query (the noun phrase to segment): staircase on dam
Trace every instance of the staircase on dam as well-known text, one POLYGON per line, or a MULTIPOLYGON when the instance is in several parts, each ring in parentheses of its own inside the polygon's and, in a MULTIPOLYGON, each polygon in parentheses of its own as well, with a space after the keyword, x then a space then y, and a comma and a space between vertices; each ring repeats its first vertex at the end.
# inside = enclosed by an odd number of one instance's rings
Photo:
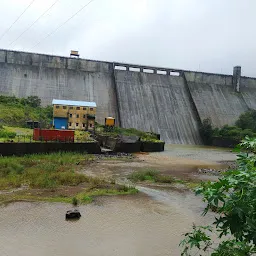
POLYGON ((238 118, 240 114, 251 108, 256 109, 256 78, 242 77, 240 67, 234 67, 233 76, 173 69, 144 66, 73 58, 7 50, 0 50, 0 94, 7 95, 14 95, 18 97, 26 97, 31 95, 40 96, 43 105, 51 104, 53 98, 71 100, 93 101, 97 103, 97 110, 96 121, 103 124, 106 116, 114 116, 121 127, 138 129, 150 132, 160 133, 162 139, 168 143, 183 144, 202 144, 199 132, 199 127, 203 119, 210 118, 214 126, 220 127, 226 124, 233 125, 238 118))

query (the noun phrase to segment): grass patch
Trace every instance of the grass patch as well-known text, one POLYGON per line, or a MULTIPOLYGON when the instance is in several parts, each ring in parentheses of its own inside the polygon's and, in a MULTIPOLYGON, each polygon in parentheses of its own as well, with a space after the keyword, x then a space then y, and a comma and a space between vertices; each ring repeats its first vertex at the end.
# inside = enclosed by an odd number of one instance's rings
POLYGON ((131 187, 123 186, 94 177, 87 176, 76 172, 83 165, 89 161, 93 160, 94 156, 75 153, 54 153, 50 154, 27 155, 22 157, 0 157, 0 189, 9 189, 21 187, 23 185, 27 185, 29 190, 17 191, 12 193, 0 195, 0 204, 4 202, 23 201, 36 201, 59 202, 69 203, 75 205, 80 203, 84 204, 92 202, 94 196, 113 195, 119 195, 134 194, 138 192, 135 188, 131 187), (82 184, 77 188, 77 192, 66 192, 79 184, 82 184))
POLYGON ((158 171, 149 169, 142 171, 134 172, 128 176, 128 180, 129 179, 134 182, 145 181, 155 182, 162 183, 172 183, 176 181, 172 176, 168 175, 163 175, 158 171))
POLYGON ((64 196, 59 194, 58 192, 53 196, 39 195, 41 194, 37 192, 33 192, 33 190, 29 190, 25 192, 20 192, 0 195, 0 205, 14 202, 19 201, 36 201, 53 202, 68 203, 76 206, 80 204, 87 204, 93 202, 94 197, 101 196, 105 196, 124 195, 135 194, 139 191, 133 187, 129 187, 121 185, 116 185, 108 188, 88 189, 84 189, 84 191, 78 193, 74 196, 64 196))
POLYGON ((74 153, 54 153, 50 154, 27 155, 22 157, 0 157, 0 189, 17 188, 24 184, 29 185, 30 188, 54 188, 62 185, 65 186, 75 186, 80 184, 84 182, 92 182, 92 178, 86 176, 75 172, 79 167, 79 162, 91 158, 91 156, 74 153))
POLYGON ((90 203, 92 202, 94 197, 101 196, 107 196, 112 195, 110 196, 117 195, 122 195, 137 194, 138 192, 138 190, 137 189, 133 187, 129 187, 124 185, 118 185, 109 188, 105 188, 93 189, 89 191, 82 192, 78 194, 77 194, 76 198, 78 199, 78 202, 85 203, 90 203))
POLYGON ((178 183, 182 184, 185 186, 189 189, 193 190, 200 185, 200 184, 199 180, 198 182, 191 180, 181 180, 173 177, 169 175, 162 175, 159 171, 155 170, 147 169, 149 170, 146 170, 134 172, 128 176, 129 177, 127 178, 136 183, 137 182, 141 182, 145 181, 155 183, 167 183, 165 184, 178 183))

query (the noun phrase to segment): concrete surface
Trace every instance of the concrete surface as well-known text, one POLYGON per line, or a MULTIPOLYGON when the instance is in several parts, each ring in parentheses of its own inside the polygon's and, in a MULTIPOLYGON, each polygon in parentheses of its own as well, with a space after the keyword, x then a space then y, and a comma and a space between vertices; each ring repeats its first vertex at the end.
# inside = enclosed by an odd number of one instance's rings
MULTIPOLYGON (((192 72, 185 72, 185 75, 189 88, 191 94, 201 119, 202 120, 208 118, 210 118, 214 126, 221 127, 226 124, 233 125, 240 115, 242 113, 248 110, 248 106, 243 98, 241 93, 236 93, 232 83, 232 76, 228 76, 212 74, 207 74, 192 72)), ((255 91, 256 93, 256 86, 255 91)))
POLYGON ((52 98, 74 100, 95 101, 98 106, 97 110, 96 121, 103 124, 106 116, 114 116, 122 127, 132 127, 146 131, 152 131, 161 134, 161 138, 168 143, 187 144, 201 144, 198 128, 201 121, 206 118, 210 118, 214 126, 220 127, 226 124, 233 125, 238 118, 240 114, 251 108, 256 109, 256 78, 241 77, 239 72, 239 79, 229 75, 214 74, 166 68, 161 68, 120 63, 88 60, 65 57, 14 51, 0 49, 0 95, 14 95, 18 97, 24 97, 35 95, 40 97, 43 105, 51 104, 52 98), (113 70, 118 66, 122 66, 126 71, 113 70), (144 72, 144 70, 151 70, 152 74, 144 72), (181 76, 173 76, 173 72, 181 76))
POLYGON ((83 60, 73 59, 43 55, 19 53, 15 52, 7 52, 7 63, 3 62, 3 51, 0 51, 0 94, 13 95, 20 97, 25 97, 31 95, 35 95, 40 97, 43 105, 51 104, 52 98, 61 99, 74 100, 93 101, 97 103, 97 110, 96 121, 103 123, 106 116, 117 116, 116 101, 111 68, 113 67, 109 64, 101 63, 83 60))
POLYGON ((161 134, 161 139, 169 143, 182 144, 199 144, 201 141, 198 130, 198 122, 188 95, 183 78, 178 76, 172 76, 142 73, 136 72, 115 70, 116 74, 117 93, 119 101, 119 108, 122 126, 126 128, 131 127, 150 132, 153 132, 161 134))

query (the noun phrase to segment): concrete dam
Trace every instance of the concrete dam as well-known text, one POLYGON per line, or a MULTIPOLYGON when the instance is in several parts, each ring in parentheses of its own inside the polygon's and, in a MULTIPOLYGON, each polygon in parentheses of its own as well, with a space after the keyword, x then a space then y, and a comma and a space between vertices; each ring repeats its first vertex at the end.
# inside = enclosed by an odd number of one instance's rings
POLYGON ((5 50, 0 50, 0 95, 13 95, 19 97, 26 97, 32 95, 40 97, 43 105, 51 104, 53 98, 73 100, 95 101, 97 105, 97 113, 96 120, 103 124, 106 116, 115 116, 120 127, 129 128, 134 128, 146 131, 160 133, 162 139, 168 143, 183 144, 202 144, 199 132, 199 126, 203 119, 210 118, 214 126, 220 127, 226 124, 233 125, 238 118, 240 114, 251 108, 256 110, 256 79, 241 76, 241 67, 234 67, 233 75, 226 75, 165 68, 154 67, 112 62, 98 61, 15 51, 5 50))

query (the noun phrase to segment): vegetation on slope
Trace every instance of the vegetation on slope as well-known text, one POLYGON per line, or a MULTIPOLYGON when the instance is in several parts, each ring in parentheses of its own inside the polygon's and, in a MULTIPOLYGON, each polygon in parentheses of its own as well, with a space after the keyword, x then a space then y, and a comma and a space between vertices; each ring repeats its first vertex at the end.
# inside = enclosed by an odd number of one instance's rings
POLYGON ((236 121, 235 126, 230 126, 226 125, 219 129, 220 128, 214 128, 212 124, 210 119, 204 119, 200 127, 200 133, 206 145, 211 145, 212 143, 213 137, 216 137, 227 138, 240 141, 241 140, 246 136, 252 137, 256 137, 256 110, 250 110, 240 115, 239 119, 236 121))
POLYGON ((43 126, 49 124, 52 119, 52 106, 41 107, 41 100, 36 96, 30 96, 26 98, 17 98, 13 96, 6 96, 0 95, 0 124, 3 125, 25 127, 27 119, 28 120, 41 121, 43 126))
POLYGON ((159 142, 163 142, 162 141, 158 139, 157 134, 154 133, 141 131, 133 128, 128 128, 130 129, 125 128, 115 127, 110 131, 105 131, 104 126, 97 123, 96 126, 96 130, 95 128, 96 134, 97 134, 109 136, 116 137, 120 135, 129 136, 137 136, 141 138, 141 141, 159 142))

